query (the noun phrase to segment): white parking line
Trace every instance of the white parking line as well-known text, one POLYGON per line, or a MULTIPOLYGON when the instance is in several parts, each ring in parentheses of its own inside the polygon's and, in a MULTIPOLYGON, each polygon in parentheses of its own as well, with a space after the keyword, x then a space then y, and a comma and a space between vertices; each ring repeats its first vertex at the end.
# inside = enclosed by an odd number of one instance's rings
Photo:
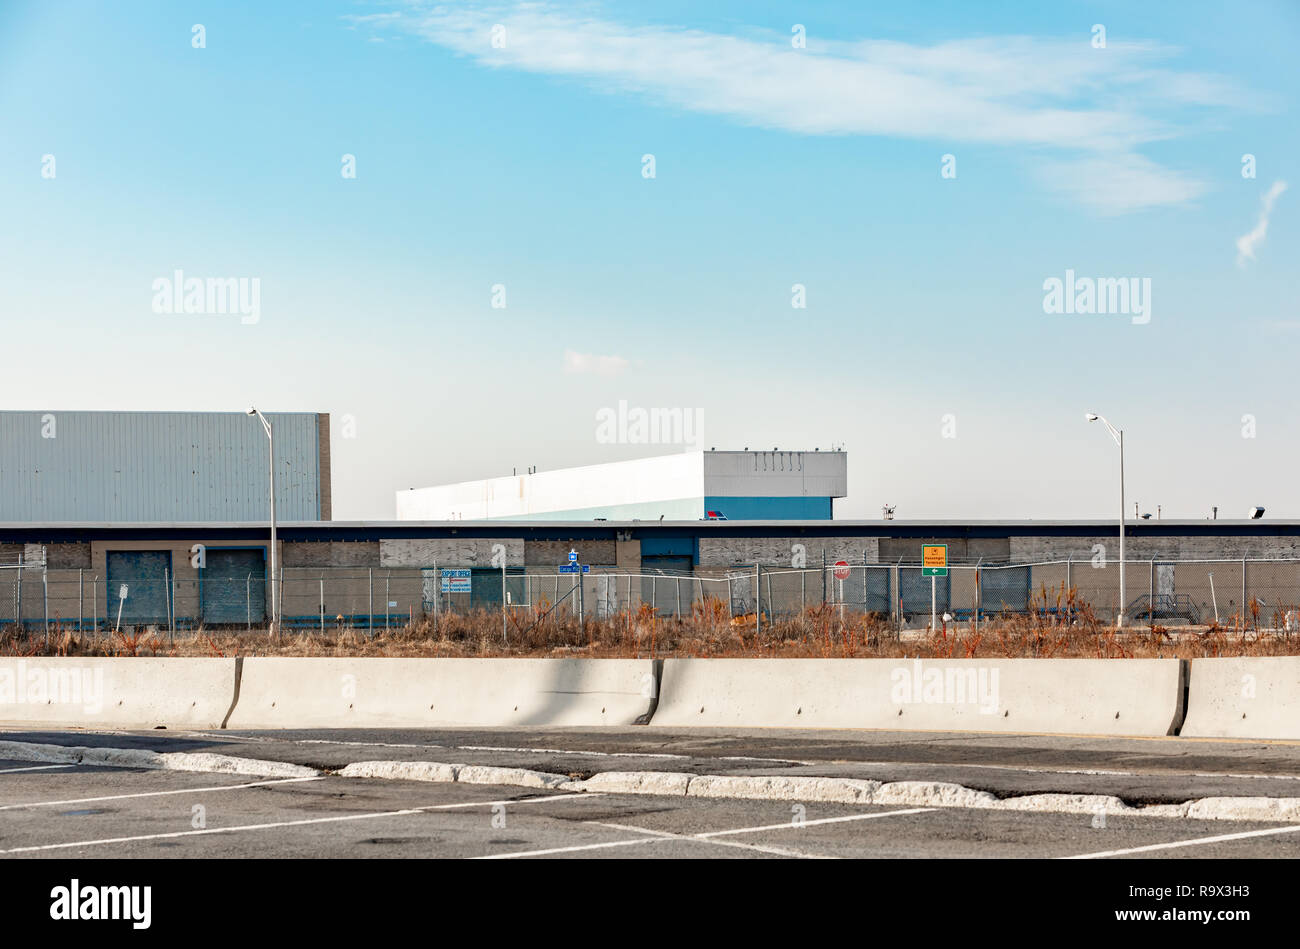
POLYGON ((390 817, 407 816, 436 811, 503 805, 510 806, 524 804, 595 799, 599 794, 553 795, 528 798, 435 805, 389 811, 277 822, 124 837, 95 839, 64 843, 12 848, 0 851, 0 855, 36 852, 109 844, 232 833, 390 817))
POLYGON ((242 784, 209 786, 161 791, 144 792, 52 801, 40 801, 0 806, 0 811, 39 807, 55 806, 170 795, 198 793, 207 793, 291 783, 308 782, 324 780, 324 776, 305 777, 267 780, 242 784))
POLYGON ((928 812, 934 808, 911 808, 901 810, 878 812, 812 820, 799 823, 789 822, 691 834, 678 834, 636 826, 596 821, 585 822, 614 829, 637 832, 648 836, 635 839, 479 856, 474 859, 507 859, 560 854, 645 844, 674 840, 697 842, 736 847, 803 859, 832 859, 786 849, 715 839, 723 836, 768 831, 798 829, 809 826, 882 818, 928 812))
POLYGON ((1061 859, 1095 859, 1200 845, 1249 838, 1300 832, 1300 826, 1289 826, 1284 827, 1221 835, 1108 851, 1069 856, 1061 859))
POLYGON ((780 847, 751 844, 733 841, 710 839, 703 835, 695 834, 678 834, 629 825, 592 821, 591 823, 616 829, 654 835, 651 839, 659 841, 666 839, 708 844, 797 859, 836 859, 780 847))
POLYGON ((912 808, 907 809, 801 821, 798 825, 792 821, 782 823, 720 831, 706 832, 693 835, 698 838, 704 839, 727 835, 787 829, 799 829, 810 826, 905 815, 928 812, 934 808, 912 808))
POLYGON ((45 765, 15 768, 0 770, 0 774, 4 774, 66 768, 71 768, 75 766, 71 764, 51 764, 45 765))

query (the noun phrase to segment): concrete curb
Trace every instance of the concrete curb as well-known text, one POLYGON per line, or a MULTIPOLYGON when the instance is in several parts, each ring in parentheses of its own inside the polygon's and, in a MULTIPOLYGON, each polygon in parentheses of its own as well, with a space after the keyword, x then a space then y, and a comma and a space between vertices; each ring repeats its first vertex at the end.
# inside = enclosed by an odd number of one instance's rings
POLYGON ((551 789, 575 793, 600 793, 641 795, 946 808, 965 808, 1019 812, 1267 822, 1300 822, 1300 798, 1209 798, 1175 804, 1131 807, 1116 796, 1048 793, 1000 799, 991 793, 944 782, 905 781, 885 783, 871 780, 833 777, 774 775, 746 776, 692 774, 684 772, 601 772, 585 780, 570 780, 560 775, 523 769, 482 767, 429 762, 372 761, 352 764, 335 773, 343 777, 495 784, 551 789))
POLYGON ((306 777, 321 776, 321 771, 304 766, 281 762, 204 753, 160 753, 137 749, 90 747, 0 741, 0 757, 26 761, 93 766, 248 775, 266 777, 306 777))
POLYGON ((527 787, 578 793, 616 793, 640 795, 945 808, 963 808, 1022 812, 1285 823, 1300 823, 1300 798, 1212 797, 1177 804, 1131 807, 1113 795, 1041 794, 999 799, 990 793, 946 782, 905 781, 885 783, 866 779, 781 775, 698 775, 682 772, 601 772, 585 780, 573 780, 564 775, 523 769, 421 761, 364 761, 326 772, 290 763, 205 753, 159 753, 136 749, 98 748, 0 741, 0 758, 56 764, 233 774, 275 778, 336 777, 527 787))

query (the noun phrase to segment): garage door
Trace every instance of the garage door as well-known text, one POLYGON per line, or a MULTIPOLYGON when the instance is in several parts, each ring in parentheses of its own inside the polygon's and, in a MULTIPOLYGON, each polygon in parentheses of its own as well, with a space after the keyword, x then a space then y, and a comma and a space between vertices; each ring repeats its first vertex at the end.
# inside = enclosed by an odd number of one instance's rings
MULTIPOLYGON (((472 568, 471 577, 470 609, 482 608, 499 610, 503 601, 502 570, 493 568, 472 568)), ((528 593, 523 568, 506 568, 505 592, 509 595, 511 604, 522 604, 528 601, 528 593)))
POLYGON ((899 568, 899 579, 902 613, 909 615, 924 614, 928 617, 932 604, 932 582, 934 607, 941 614, 949 609, 950 577, 942 577, 934 578, 923 576, 921 568, 899 568))
POLYGON ((980 594, 981 610, 986 613, 1009 612, 1024 612, 1028 610, 1030 594, 1030 567, 1008 567, 980 570, 980 594))
POLYGON ((201 603, 202 619, 205 624, 231 624, 262 623, 265 618, 265 552, 261 549, 223 549, 208 547, 205 556, 206 564, 201 575, 201 603))
POLYGON ((120 603, 122 624, 165 624, 168 620, 168 579, 171 567, 171 553, 167 551, 108 551, 107 556, 108 594, 106 598, 108 606, 107 620, 111 624, 117 621, 120 603), (118 598, 124 586, 128 593, 123 601, 118 598))

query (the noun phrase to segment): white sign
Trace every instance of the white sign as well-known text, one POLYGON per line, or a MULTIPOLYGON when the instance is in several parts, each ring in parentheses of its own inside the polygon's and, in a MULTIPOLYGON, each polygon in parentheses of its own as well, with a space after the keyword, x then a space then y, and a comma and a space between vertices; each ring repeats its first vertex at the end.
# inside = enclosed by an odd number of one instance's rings
POLYGON ((441 574, 441 589, 443 593, 471 593, 471 569, 442 569, 441 574))
POLYGON ((124 584, 120 586, 119 593, 119 599, 122 600, 126 599, 128 596, 128 586, 124 584))

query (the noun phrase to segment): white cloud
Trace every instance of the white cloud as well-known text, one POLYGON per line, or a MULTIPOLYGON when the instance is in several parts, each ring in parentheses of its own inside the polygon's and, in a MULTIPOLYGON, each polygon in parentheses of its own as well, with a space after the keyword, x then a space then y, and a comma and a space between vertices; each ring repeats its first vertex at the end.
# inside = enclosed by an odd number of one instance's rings
POLYGON ((556 10, 545 2, 463 8, 410 8, 394 25, 491 67, 581 78, 600 91, 631 92, 689 110, 723 115, 747 124, 811 135, 852 134, 1052 149, 1084 156, 1068 174, 1041 176, 1092 207, 1114 212, 1191 200, 1205 187, 1186 173, 1166 169, 1132 151, 1142 143, 1173 137, 1178 131, 1176 110, 1239 103, 1248 98, 1223 77, 1163 68, 1157 64, 1175 52, 1155 44, 1112 42, 1104 49, 1093 49, 1086 32, 1071 40, 1012 36, 954 40, 926 46, 891 41, 829 42, 810 34, 807 49, 797 50, 781 34, 737 36, 658 26, 633 26, 556 10), (495 24, 504 26, 504 47, 492 46, 495 24))
POLYGON ((1118 153, 1070 160, 1043 162, 1035 172, 1042 183, 1067 195, 1077 202, 1102 214, 1118 214, 1150 207, 1179 204, 1193 200, 1205 191, 1204 183, 1186 174, 1163 167, 1136 153, 1118 153))
POLYGON ((1257 223, 1251 231, 1237 239, 1237 264, 1244 267, 1247 261, 1255 259, 1255 251, 1264 241, 1275 201, 1288 187, 1285 181, 1277 180, 1270 188, 1262 200, 1260 213, 1257 223))
POLYGON ((630 364, 628 360, 618 355, 601 355, 580 353, 567 349, 564 353, 564 371, 568 373, 588 373, 603 376, 614 376, 619 374, 627 368, 630 364))

